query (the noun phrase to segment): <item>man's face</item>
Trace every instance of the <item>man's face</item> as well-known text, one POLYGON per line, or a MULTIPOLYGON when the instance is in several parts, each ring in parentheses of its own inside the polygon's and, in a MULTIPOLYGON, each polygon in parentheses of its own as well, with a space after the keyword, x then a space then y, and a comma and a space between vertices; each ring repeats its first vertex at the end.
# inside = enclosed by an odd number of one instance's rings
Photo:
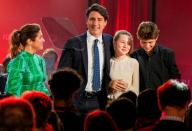
POLYGON ((89 15, 87 19, 87 27, 91 35, 95 36, 96 37, 100 36, 102 33, 107 23, 102 15, 96 11, 92 11, 89 15))
POLYGON ((140 44, 141 48, 143 48, 147 54, 150 54, 151 53, 153 49, 156 44, 157 39, 148 39, 146 40, 140 39, 140 44))

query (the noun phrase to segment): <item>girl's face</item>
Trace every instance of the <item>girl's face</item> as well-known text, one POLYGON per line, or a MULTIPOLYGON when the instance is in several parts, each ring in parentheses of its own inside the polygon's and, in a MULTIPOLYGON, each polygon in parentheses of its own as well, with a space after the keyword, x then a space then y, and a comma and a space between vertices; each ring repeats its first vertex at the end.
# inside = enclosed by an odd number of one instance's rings
POLYGON ((129 38, 130 37, 124 34, 123 34, 121 35, 120 35, 118 39, 116 39, 118 40, 114 42, 115 56, 118 57, 125 55, 127 55, 129 52, 131 48, 131 44, 129 38))

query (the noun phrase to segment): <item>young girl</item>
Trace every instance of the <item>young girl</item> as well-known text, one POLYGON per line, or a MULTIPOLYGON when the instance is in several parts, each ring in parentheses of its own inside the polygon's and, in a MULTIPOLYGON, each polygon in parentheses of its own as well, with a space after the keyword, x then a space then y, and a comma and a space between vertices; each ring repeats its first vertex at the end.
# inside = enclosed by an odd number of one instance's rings
POLYGON ((136 59, 131 58, 129 55, 131 53, 133 46, 133 40, 132 35, 128 32, 124 30, 120 30, 115 33, 113 40, 115 55, 115 56, 111 58, 110 63, 110 73, 111 81, 109 85, 109 97, 110 99, 114 99, 118 98, 121 94, 130 90, 137 94, 138 96, 139 90, 139 65, 136 59))

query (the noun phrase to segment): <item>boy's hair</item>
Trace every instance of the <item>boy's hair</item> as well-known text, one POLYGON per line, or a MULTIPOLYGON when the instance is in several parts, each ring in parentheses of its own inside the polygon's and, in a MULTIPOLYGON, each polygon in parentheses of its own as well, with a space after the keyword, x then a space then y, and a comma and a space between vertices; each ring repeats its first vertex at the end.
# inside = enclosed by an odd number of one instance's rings
POLYGON ((156 24, 150 21, 143 21, 145 22, 141 22, 138 28, 137 33, 137 38, 139 39, 146 40, 150 39, 154 39, 158 38, 160 30, 158 28, 156 24))

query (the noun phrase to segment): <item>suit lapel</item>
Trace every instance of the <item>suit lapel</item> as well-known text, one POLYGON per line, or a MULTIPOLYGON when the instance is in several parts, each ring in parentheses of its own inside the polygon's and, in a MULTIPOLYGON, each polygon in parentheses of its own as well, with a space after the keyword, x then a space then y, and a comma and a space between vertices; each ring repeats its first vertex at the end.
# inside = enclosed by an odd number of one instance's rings
POLYGON ((87 79, 88 71, 88 62, 87 47, 87 34, 85 33, 81 36, 79 37, 81 38, 80 45, 80 49, 82 49, 81 53, 82 55, 83 63, 86 76, 87 79))
POLYGON ((106 39, 105 35, 101 36, 103 37, 104 51, 104 58, 105 56, 104 61, 104 68, 106 69, 103 69, 107 72, 105 73, 109 73, 109 69, 110 67, 109 63, 110 57, 111 56, 110 53, 110 44, 111 44, 107 38, 106 39))

